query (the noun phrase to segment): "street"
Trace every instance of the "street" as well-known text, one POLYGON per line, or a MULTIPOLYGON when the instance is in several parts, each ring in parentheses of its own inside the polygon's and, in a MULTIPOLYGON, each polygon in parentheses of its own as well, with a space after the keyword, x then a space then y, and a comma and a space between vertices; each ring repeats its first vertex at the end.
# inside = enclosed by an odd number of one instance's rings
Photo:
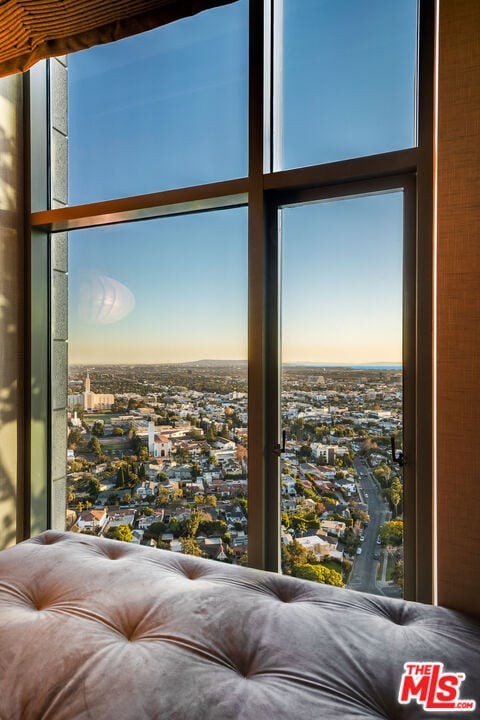
POLYGON ((355 469, 358 474, 357 484, 360 498, 367 505, 370 518, 369 526, 363 532, 365 539, 360 545, 363 552, 355 557, 347 586, 350 589, 381 595, 385 594, 377 585, 377 569, 380 561, 374 558, 375 554, 382 558, 382 546, 377 543, 378 532, 381 525, 383 525, 390 516, 387 504, 383 500, 379 489, 372 477, 371 470, 364 459, 357 454, 353 460, 355 469))

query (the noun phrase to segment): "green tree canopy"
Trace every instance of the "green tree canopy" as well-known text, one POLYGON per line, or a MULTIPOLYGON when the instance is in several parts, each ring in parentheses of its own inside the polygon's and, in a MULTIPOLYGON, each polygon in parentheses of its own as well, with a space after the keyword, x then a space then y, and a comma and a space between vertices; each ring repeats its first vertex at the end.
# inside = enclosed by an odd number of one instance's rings
POLYGON ((127 525, 121 525, 109 529, 106 534, 106 537, 117 540, 127 542, 131 542, 133 538, 133 534, 130 527, 127 525))
POLYGON ((199 557, 202 556, 202 552, 196 541, 193 537, 180 537, 180 542, 181 540, 183 546, 182 553, 199 557))
POLYGON ((383 545, 401 546, 403 537, 403 520, 394 520, 385 523, 379 530, 379 535, 383 545))
POLYGON ((102 450, 98 437, 94 436, 92 436, 88 444, 88 451, 98 456, 102 454, 102 450))
POLYGON ((393 480, 391 485, 389 489, 389 493, 390 499, 392 503, 395 508, 395 515, 399 514, 398 513, 398 506, 402 499, 403 495, 403 488, 400 481, 398 477, 395 477, 393 480))
POLYGON ((82 433, 78 428, 74 428, 70 430, 68 437, 67 444, 69 448, 75 447, 82 442, 82 433))
POLYGON ((96 496, 99 494, 100 490, 100 484, 97 478, 93 477, 89 479, 88 484, 88 491, 89 495, 96 496))
POLYGON ((103 421, 95 421, 91 430, 91 434, 97 437, 102 437, 104 434, 104 425, 103 421))
POLYGON ((285 574, 292 575, 295 567, 307 563, 307 552, 303 546, 294 539, 293 542, 286 544, 282 543, 281 547, 282 563, 282 569, 285 574))
POLYGON ((296 577, 309 580, 320 583, 332 585, 340 587, 345 587, 341 575, 338 571, 319 565, 303 564, 295 566, 292 574, 296 577))

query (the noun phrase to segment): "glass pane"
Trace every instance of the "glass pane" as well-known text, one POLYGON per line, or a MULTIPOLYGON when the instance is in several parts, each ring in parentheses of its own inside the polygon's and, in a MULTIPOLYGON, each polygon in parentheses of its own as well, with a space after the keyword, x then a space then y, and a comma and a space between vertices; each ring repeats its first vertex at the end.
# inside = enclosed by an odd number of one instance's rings
POLYGON ((276 0, 277 25, 276 80, 278 116, 276 120, 276 170, 330 162, 411 147, 415 144, 415 93, 417 14, 417 0, 370 0, 366 3, 355 0, 276 0))
POLYGON ((69 57, 68 83, 69 93, 69 156, 69 204, 84 203, 242 177, 247 171, 247 82, 248 4, 246 0, 210 10, 143 34, 74 54, 69 57))
POLYGON ((69 236, 69 346, 68 525, 75 529, 237 563, 246 562, 247 544, 247 208, 227 210, 71 232, 69 236))
POLYGON ((282 549, 284 573, 374 593, 400 595, 402 587, 403 559, 402 469, 391 461, 391 435, 395 436, 398 449, 402 446, 402 317, 403 193, 395 192, 283 208, 282 212, 282 423, 287 432, 287 452, 282 461, 282 549))

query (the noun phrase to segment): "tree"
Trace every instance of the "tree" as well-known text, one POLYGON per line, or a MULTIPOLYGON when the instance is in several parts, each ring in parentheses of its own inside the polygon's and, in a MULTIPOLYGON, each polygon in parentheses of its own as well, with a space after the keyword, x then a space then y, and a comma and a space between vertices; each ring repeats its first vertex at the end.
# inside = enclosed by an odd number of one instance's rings
POLYGON ((130 504, 132 497, 130 493, 124 493, 123 498, 123 502, 126 504, 130 504))
POLYGON ((300 462, 304 462, 310 460, 312 455, 311 451, 311 447, 308 445, 303 445, 300 449, 298 453, 300 462))
POLYGON ((379 530, 379 535, 383 545, 399 546, 402 544, 403 538, 403 520, 394 520, 385 523, 379 530))
POLYGON ((307 559, 307 552, 303 546, 295 540, 292 541, 294 542, 286 544, 282 543, 281 547, 282 563, 282 568, 285 574, 292 575, 295 567, 306 563, 307 559))
POLYGON ((219 536, 225 536, 227 529, 227 523, 222 520, 202 520, 198 527, 198 532, 208 537, 219 536))
POLYGON ((399 479, 395 477, 392 482, 391 486, 389 490, 390 499, 395 509, 395 518, 398 513, 398 506, 402 499, 403 495, 403 489, 399 479))
POLYGON ((374 469, 374 475, 375 477, 383 488, 387 487, 388 483, 391 473, 391 468, 384 463, 374 469))
POLYGON ((102 451, 100 443, 97 436, 92 436, 88 444, 88 451, 98 456, 102 454, 102 451))
POLYGON ((216 508, 217 504, 217 499, 215 495, 207 495, 206 500, 207 505, 216 508))
POLYGON ((167 526, 164 522, 160 521, 156 521, 149 526, 145 533, 147 537, 152 537, 158 540, 161 535, 166 532, 167 526))
POLYGON ((114 427, 112 431, 112 435, 116 437, 120 437, 124 435, 124 430, 120 427, 114 427))
POLYGON ((196 541, 193 537, 180 537, 180 541, 183 547, 181 553, 195 556, 200 557, 202 556, 202 552, 196 541))
POLYGON ((99 494, 100 490, 100 484, 97 478, 92 477, 88 482, 88 491, 89 495, 97 497, 96 496, 99 494))
POLYGON ((144 462, 144 461, 148 460, 149 456, 149 452, 148 449, 145 445, 142 445, 139 450, 137 454, 140 461, 144 462))
POLYGON ((116 487, 125 487, 128 482, 128 467, 126 462, 123 462, 119 465, 116 476, 116 481, 115 483, 116 487))
POLYGON ((101 437, 104 436, 104 425, 103 421, 95 421, 91 430, 91 434, 97 437, 101 437))
POLYGON ((180 464, 185 464, 190 462, 190 454, 187 448, 183 447, 177 447, 175 453, 175 458, 177 463, 180 464))
POLYGON ((69 433, 68 437, 67 442, 68 447, 71 448, 75 447, 82 442, 82 435, 81 431, 77 428, 73 428, 69 433))
POLYGON ((185 537, 195 537, 199 527, 203 515, 201 511, 196 510, 192 510, 189 518, 181 522, 185 537))
POLYGON ((130 527, 127 525, 121 525, 109 529, 106 534, 106 537, 117 540, 127 542, 131 542, 133 539, 133 534, 130 527))
POLYGON ((349 506, 351 516, 354 521, 358 521, 363 524, 370 523, 370 517, 367 512, 363 510, 359 510, 356 505, 352 503, 349 506))
POLYGON ((156 502, 156 504, 160 506, 162 505, 166 505, 167 504, 169 499, 169 495, 168 490, 164 487, 160 487, 159 490, 156 502))
POLYGON ((246 516, 248 517, 248 500, 245 498, 237 498, 236 503, 238 505, 242 508, 246 516))
POLYGON ((395 562, 395 567, 392 576, 392 580, 403 589, 404 579, 404 560, 400 559, 395 562))
POLYGON ((208 426, 207 439, 210 441, 214 441, 217 436, 217 428, 216 424, 213 422, 208 426))
POLYGON ((321 565, 302 564, 295 566, 292 574, 296 577, 305 579, 320 583, 342 587, 344 586, 341 573, 321 565))

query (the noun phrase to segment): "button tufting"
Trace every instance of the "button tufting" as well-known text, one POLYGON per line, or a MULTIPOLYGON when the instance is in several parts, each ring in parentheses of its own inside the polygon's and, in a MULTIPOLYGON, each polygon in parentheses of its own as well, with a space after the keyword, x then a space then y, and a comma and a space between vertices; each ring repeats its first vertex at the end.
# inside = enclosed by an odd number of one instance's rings
POLYGON ((205 576, 205 573, 204 573, 197 568, 185 568, 184 575, 187 579, 192 580, 197 580, 205 576))
POLYGON ((196 580, 204 577, 210 573, 205 572, 205 568, 195 563, 190 563, 187 559, 183 560, 183 558, 179 565, 177 565, 175 569, 183 576, 188 579, 192 580, 196 580))
POLYGON ((0 716, 9 720, 25 720, 48 715, 50 720, 64 719, 67 705, 70 717, 132 718, 137 717, 223 720, 230 717, 250 720, 264 716, 285 720, 293 718, 372 719, 416 717, 419 708, 398 705, 397 696, 405 662, 444 662, 448 671, 466 674, 464 698, 471 698, 480 681, 480 633, 477 626, 451 611, 370 595, 261 572, 97 538, 49 532, 34 540, 38 547, 21 544, 0 554, 0 646, 3 652, 0 675, 2 694, 0 716), (65 538, 63 545, 45 550, 38 546, 59 543, 65 538), (121 564, 102 562, 126 558, 121 564), (202 580, 194 587, 188 580, 202 580), (296 605, 284 609, 278 603, 296 605))
POLYGON ((107 558, 111 560, 117 560, 126 557, 127 553, 126 549, 122 547, 119 542, 118 547, 111 545, 106 546, 102 548, 101 554, 107 558))
POLYGON ((43 600, 31 597, 29 597, 28 600, 28 604, 29 606, 32 610, 40 612, 45 610, 48 609, 49 603, 43 600))
POLYGON ((65 540, 65 537, 59 533, 56 533, 51 531, 47 531, 36 537, 29 542, 34 542, 39 544, 48 545, 56 544, 65 540))
POLYGON ((288 603, 299 602, 303 600, 305 596, 304 592, 299 590, 294 583, 285 583, 275 582, 270 587, 266 588, 271 596, 283 603, 288 603))
POLYGON ((405 626, 411 624, 412 620, 408 612, 405 612, 405 606, 400 606, 396 607, 385 608, 385 617, 392 623, 401 626, 405 626), (390 610, 390 612, 387 611, 390 610))

